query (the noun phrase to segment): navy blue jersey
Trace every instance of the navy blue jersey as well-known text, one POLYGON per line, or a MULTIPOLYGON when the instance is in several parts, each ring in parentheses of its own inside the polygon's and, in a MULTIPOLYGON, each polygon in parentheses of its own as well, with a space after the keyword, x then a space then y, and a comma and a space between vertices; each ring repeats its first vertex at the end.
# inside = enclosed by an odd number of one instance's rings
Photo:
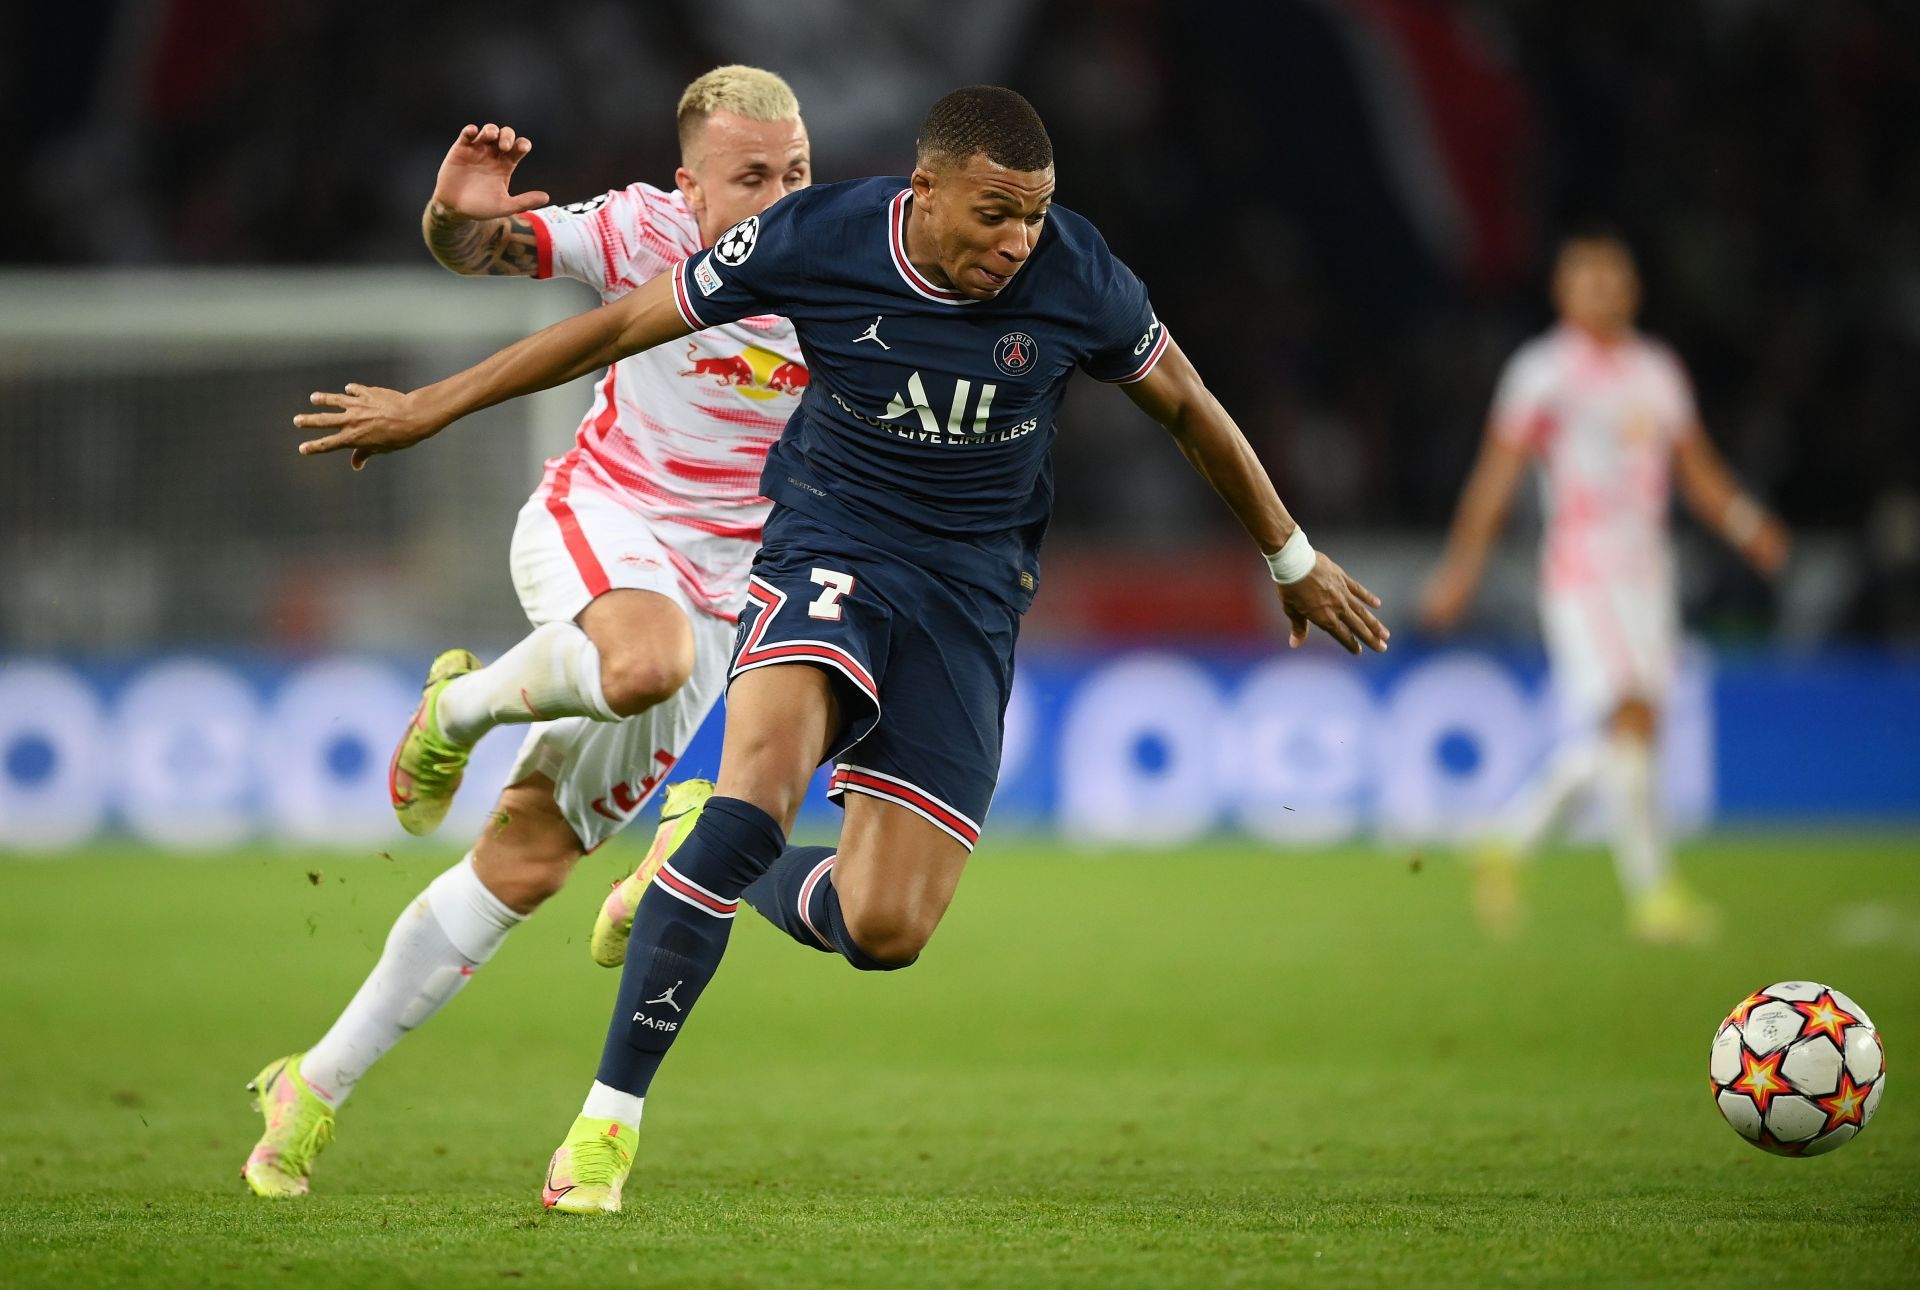
POLYGON ((1075 367, 1112 383, 1139 380, 1151 370, 1168 343, 1143 286, 1086 220, 1055 204, 1027 263, 995 299, 979 301, 934 286, 906 258, 904 231, 911 191, 905 178, 874 178, 804 189, 729 230, 673 271, 676 301, 689 326, 702 329, 756 315, 782 314, 794 322, 810 378, 804 397, 768 458, 761 487, 774 500, 930 568, 995 593, 1024 611, 1038 582, 1037 552, 1054 502, 1050 454, 1059 404, 1075 367))

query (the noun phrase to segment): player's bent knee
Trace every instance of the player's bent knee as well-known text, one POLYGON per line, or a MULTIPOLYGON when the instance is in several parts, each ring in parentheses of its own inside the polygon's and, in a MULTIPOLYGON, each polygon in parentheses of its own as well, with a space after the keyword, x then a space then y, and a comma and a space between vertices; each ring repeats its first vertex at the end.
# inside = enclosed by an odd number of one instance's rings
POLYGON ((541 855, 521 854, 512 858, 498 870, 507 891, 494 893, 518 913, 529 913, 561 890, 572 872, 572 860, 558 855, 541 855))
POLYGON ((540 858, 514 853, 489 855, 485 850, 476 849, 474 868, 482 883, 495 898, 519 915, 530 915, 563 887, 572 869, 572 863, 555 857, 540 858))
POLYGON ((866 946, 856 940, 853 948, 854 952, 845 954, 847 961, 856 969, 862 971, 891 972, 912 966, 918 959, 918 949, 908 954, 900 945, 889 945, 885 951, 878 953, 868 950, 866 946))
POLYGON ((529 914, 564 886, 583 848, 546 785, 517 784, 504 790, 474 849, 475 873, 491 893, 518 914, 529 914))
POLYGON ((847 958, 853 967, 861 971, 891 972, 911 967, 917 960, 917 955, 903 960, 881 959, 869 955, 862 958, 847 958))
POLYGON ((577 618, 599 653, 602 693, 613 712, 623 717, 637 714, 669 698, 687 682, 695 666, 694 632, 684 612, 665 596, 652 592, 621 589, 596 598, 577 618))
POLYGON ((936 922, 902 916, 868 914, 847 919, 846 930, 860 953, 846 955, 853 966, 866 971, 892 971, 911 966, 930 942, 936 922))
POLYGON ((692 671, 692 651, 675 649, 659 653, 634 651, 602 656, 602 690, 610 709, 624 717, 640 713, 668 699, 688 681, 692 671))

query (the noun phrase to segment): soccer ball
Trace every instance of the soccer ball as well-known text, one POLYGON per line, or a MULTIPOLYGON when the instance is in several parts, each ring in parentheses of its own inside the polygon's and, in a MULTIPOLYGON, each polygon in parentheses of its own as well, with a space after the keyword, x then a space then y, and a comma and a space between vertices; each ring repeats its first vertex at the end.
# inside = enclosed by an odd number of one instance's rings
POLYGON ((1848 996, 1823 984, 1790 980, 1769 986, 1743 999, 1719 1026, 1710 1051, 1711 1088, 1719 1111, 1739 1135, 1764 1150, 1786 1156, 1819 1155, 1839 1148, 1861 1132, 1876 1112, 1885 1086, 1885 1061, 1880 1039, 1865 1011, 1848 996))

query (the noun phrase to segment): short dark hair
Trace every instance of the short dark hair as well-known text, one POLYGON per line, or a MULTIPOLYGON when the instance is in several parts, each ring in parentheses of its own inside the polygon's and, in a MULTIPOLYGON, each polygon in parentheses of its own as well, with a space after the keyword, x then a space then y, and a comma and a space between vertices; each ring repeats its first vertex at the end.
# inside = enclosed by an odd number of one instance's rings
POLYGON ((1562 255, 1579 245, 1609 245, 1625 255, 1630 260, 1634 258, 1632 245, 1621 226, 1604 217, 1588 216, 1567 222, 1564 227, 1558 244, 1557 253, 1562 255))
POLYGON ((1021 94, 1001 86, 977 85, 955 90, 936 102, 922 124, 917 149, 917 164, 930 168, 942 164, 963 164, 975 154, 985 154, 990 161, 1014 170, 1039 171, 1054 164, 1051 142, 1036 110, 1021 94))

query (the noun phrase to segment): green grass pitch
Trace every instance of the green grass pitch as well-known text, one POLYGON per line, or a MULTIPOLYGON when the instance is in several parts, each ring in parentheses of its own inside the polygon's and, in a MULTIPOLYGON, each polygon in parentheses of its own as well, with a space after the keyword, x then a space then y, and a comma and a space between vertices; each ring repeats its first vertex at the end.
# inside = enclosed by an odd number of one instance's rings
POLYGON ((743 911, 728 962, 653 1091, 625 1214, 603 1222, 543 1214, 536 1198, 545 1163, 592 1077, 614 982, 584 952, 592 908, 631 850, 589 857, 572 887, 515 936, 464 995, 360 1085, 305 1204, 256 1201, 235 1176, 259 1126, 240 1087, 266 1060, 317 1038, 370 965, 396 913, 447 859, 429 847, 382 856, 236 854, 176 860, 110 850, 63 862, 0 861, 0 1284, 255 1286, 285 1281, 319 1285, 1062 1285, 1913 1284, 1920 1238, 1920 961, 1920 843, 1911 836, 1721 838, 1687 848, 1688 868, 1729 912, 1732 933, 1714 950, 1655 950, 1626 943, 1606 863, 1596 852, 1551 858, 1534 877, 1532 924, 1513 942, 1490 945, 1473 932, 1460 865, 1360 849, 1292 855, 1234 843, 1158 854, 1090 855, 1008 841, 982 849, 933 948, 912 972, 866 977, 793 945, 743 911), (1886 1036, 1892 1075, 1879 1116, 1863 1138, 1818 1161, 1776 1160, 1737 1140, 1710 1104, 1705 1060, 1716 1021, 1752 988, 1805 975, 1859 998, 1886 1036))

